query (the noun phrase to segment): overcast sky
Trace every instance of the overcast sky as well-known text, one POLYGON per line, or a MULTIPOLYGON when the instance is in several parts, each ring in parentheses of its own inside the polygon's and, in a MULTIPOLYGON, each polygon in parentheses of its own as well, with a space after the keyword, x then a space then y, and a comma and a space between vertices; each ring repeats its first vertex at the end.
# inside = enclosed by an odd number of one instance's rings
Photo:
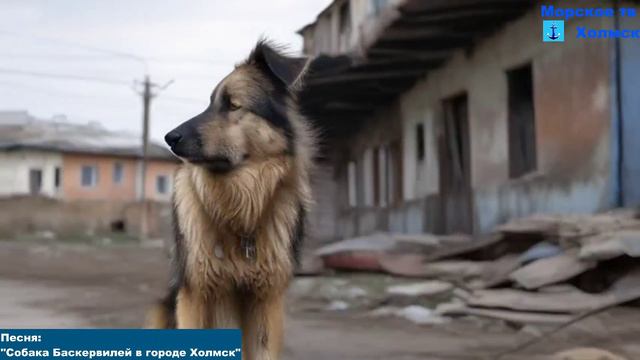
POLYGON ((146 70, 143 62, 127 55, 136 54, 147 59, 149 75, 159 85, 175 80, 152 104, 151 136, 159 141, 166 132, 204 109, 214 85, 232 69, 234 64, 246 57, 258 38, 263 35, 288 46, 292 52, 300 52, 301 40, 295 31, 312 20, 332 0, 135 0, 84 1, 72 0, 2 0, 0 7, 0 110, 26 110, 36 116, 46 118, 62 113, 74 122, 97 121, 111 129, 141 133, 141 101, 132 88, 135 80, 141 80, 146 70), (101 82, 49 78, 43 74, 60 74, 91 78, 101 82), (26 72, 32 75, 18 75, 16 71, 26 72))

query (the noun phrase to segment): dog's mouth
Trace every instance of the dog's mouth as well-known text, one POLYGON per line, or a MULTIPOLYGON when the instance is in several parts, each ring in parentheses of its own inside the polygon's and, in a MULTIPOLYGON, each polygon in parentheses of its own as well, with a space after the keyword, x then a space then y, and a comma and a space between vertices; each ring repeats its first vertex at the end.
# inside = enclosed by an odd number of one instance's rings
MULTIPOLYGON (((223 156, 212 156, 214 157, 202 158, 204 157, 195 158, 191 158, 185 159, 190 163, 205 168, 209 171, 214 174, 220 175, 229 173, 241 165, 239 164, 234 164, 230 158, 223 156)), ((249 157, 247 155, 243 156, 243 160, 245 160, 249 157)))

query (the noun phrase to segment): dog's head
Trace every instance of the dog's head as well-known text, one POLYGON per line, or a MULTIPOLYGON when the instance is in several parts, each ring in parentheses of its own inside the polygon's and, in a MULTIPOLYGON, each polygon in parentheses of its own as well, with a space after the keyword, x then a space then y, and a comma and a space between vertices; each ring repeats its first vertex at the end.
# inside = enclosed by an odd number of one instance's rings
POLYGON ((295 131, 288 114, 289 103, 304 71, 306 59, 285 56, 275 47, 265 41, 260 40, 247 60, 239 65, 214 88, 209 105, 205 111, 180 125, 165 136, 165 140, 175 154, 187 162, 204 167, 215 174, 223 174, 242 166, 247 162, 258 162, 276 156, 292 154, 295 131))

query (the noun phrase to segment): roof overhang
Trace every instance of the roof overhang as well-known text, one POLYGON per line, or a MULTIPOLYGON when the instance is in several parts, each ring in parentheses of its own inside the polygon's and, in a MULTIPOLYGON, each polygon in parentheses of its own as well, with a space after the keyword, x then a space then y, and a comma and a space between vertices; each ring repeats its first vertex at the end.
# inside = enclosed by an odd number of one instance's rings
POLYGON ((456 50, 469 48, 480 39, 494 32, 505 23, 522 15, 534 4, 535 0, 406 0, 396 7, 389 7, 369 24, 365 23, 360 47, 354 50, 347 56, 330 57, 324 55, 320 56, 308 79, 300 98, 304 109, 313 116, 330 136, 347 135, 358 126, 361 120, 371 115, 376 109, 388 104, 430 71, 442 65, 456 50))

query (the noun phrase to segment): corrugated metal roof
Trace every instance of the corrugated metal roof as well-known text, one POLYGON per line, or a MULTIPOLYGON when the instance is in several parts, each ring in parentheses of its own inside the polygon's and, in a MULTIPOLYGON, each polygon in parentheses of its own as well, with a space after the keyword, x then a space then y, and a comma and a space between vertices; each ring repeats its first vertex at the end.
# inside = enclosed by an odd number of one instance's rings
MULTIPOLYGON (((83 124, 78 124, 57 120, 48 121, 34 118, 25 113, 13 112, 0 112, 0 150, 7 151, 22 149, 33 149, 49 151, 120 156, 125 157, 142 157, 142 140, 140 136, 122 131, 110 131, 95 123, 83 124)), ((162 145, 150 141, 148 154, 150 158, 176 160, 172 153, 162 145)))

